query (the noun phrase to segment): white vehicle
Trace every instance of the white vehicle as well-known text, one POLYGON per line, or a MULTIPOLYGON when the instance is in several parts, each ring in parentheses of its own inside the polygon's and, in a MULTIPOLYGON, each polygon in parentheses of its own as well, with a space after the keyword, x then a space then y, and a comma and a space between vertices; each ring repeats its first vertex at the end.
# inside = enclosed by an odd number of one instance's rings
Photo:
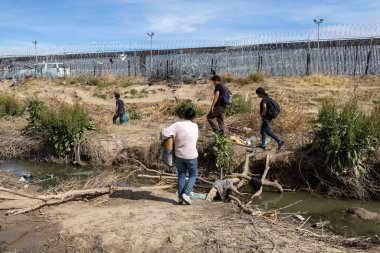
POLYGON ((51 78, 62 77, 70 76, 70 68, 66 65, 63 63, 53 62, 55 63, 40 63, 32 65, 29 69, 25 70, 23 74, 24 76, 28 74, 32 76, 39 77, 47 77, 51 78))
POLYGON ((61 77, 70 76, 70 70, 68 66, 62 63, 40 63, 38 64, 32 65, 32 69, 36 72, 34 74, 37 78, 38 76, 55 77, 61 77))

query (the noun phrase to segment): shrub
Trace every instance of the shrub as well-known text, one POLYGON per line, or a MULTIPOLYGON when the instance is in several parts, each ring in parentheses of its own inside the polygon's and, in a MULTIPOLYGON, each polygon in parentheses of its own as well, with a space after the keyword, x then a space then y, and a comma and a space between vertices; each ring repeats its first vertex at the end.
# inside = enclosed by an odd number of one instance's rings
POLYGON ((142 118, 141 114, 134 108, 132 108, 128 110, 129 115, 129 119, 132 120, 141 120, 142 118))
POLYGON ((211 152, 215 159, 216 165, 217 167, 221 169, 221 179, 222 177, 222 171, 224 168, 224 171, 230 173, 233 152, 232 147, 231 141, 226 137, 224 135, 218 134, 214 134, 213 137, 213 141, 211 145, 211 152))
POLYGON ((183 83, 188 84, 192 84, 196 83, 196 81, 194 77, 190 76, 185 76, 183 80, 183 83))
POLYGON ((225 72, 223 73, 222 73, 220 77, 221 77, 222 81, 222 82, 226 83, 235 82, 237 78, 236 75, 230 72, 225 72))
POLYGON ((178 117, 183 118, 185 110, 189 108, 191 108, 195 111, 196 115, 196 117, 203 116, 205 115, 205 111, 199 107, 195 104, 191 102, 187 101, 183 101, 179 103, 175 109, 175 112, 178 117))
POLYGON ((126 88, 132 86, 133 85, 133 81, 129 79, 128 79, 124 81, 123 80, 122 87, 126 88))
POLYGON ((62 155, 73 150, 73 148, 77 146, 83 135, 86 130, 95 130, 95 125, 83 105, 76 104, 72 105, 62 104, 56 109, 45 106, 42 102, 36 100, 30 101, 30 115, 28 129, 35 129, 41 131, 47 132, 49 140, 53 145, 54 150, 57 155, 62 155))
POLYGON ((0 92, 0 117, 7 116, 21 116, 24 114, 26 107, 25 103, 17 99, 11 95, 1 94, 0 92))
POLYGON ((379 135, 380 128, 376 121, 377 115, 373 113, 369 115, 365 114, 358 105, 357 100, 346 102, 340 111, 337 105, 330 101, 324 101, 318 117, 319 129, 316 136, 317 142, 325 155, 326 162, 331 171, 337 175, 351 173, 355 174, 357 177, 367 172, 366 171, 364 163, 370 152, 374 151, 377 139, 379 135))
POLYGON ((226 115, 229 116, 237 114, 249 113, 252 112, 253 104, 253 102, 251 98, 250 98, 246 100, 242 95, 238 94, 233 94, 232 104, 227 108, 226 115))
POLYGON ((264 73, 260 72, 252 72, 245 78, 250 82, 257 83, 261 83, 265 82, 267 77, 266 76, 264 73))
POLYGON ((135 89, 131 89, 130 92, 131 95, 134 96, 138 94, 138 91, 135 89))

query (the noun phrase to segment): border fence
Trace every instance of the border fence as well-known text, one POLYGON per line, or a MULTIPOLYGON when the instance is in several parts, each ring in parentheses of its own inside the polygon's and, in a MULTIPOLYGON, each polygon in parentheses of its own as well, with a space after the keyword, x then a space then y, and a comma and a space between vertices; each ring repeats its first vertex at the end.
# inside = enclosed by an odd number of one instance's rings
POLYGON ((273 33, 222 41, 169 41, 153 40, 152 45, 148 39, 142 42, 104 43, 93 43, 77 45, 67 45, 45 48, 0 49, 0 79, 13 76, 20 78, 28 73, 26 69, 33 69, 34 64, 43 62, 48 63, 62 63, 69 71, 64 70, 65 75, 94 75, 109 74, 135 76, 142 76, 150 78, 182 81, 184 77, 202 78, 214 73, 230 72, 240 76, 244 76, 254 71, 262 72, 272 76, 300 76, 318 73, 329 75, 371 75, 380 73, 380 24, 364 24, 362 25, 349 25, 325 26, 320 29, 318 37, 317 29, 305 31, 296 31, 273 33))

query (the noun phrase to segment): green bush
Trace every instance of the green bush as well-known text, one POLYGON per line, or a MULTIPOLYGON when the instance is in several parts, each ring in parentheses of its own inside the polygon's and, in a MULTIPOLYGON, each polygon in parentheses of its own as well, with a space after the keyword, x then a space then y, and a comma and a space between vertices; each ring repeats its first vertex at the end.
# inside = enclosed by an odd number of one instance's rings
POLYGON ((178 117, 182 118, 184 117, 184 113, 186 109, 191 108, 195 111, 196 115, 196 117, 203 116, 205 115, 205 111, 201 108, 199 107, 195 104, 191 102, 187 101, 183 101, 179 103, 175 109, 175 112, 178 117))
POLYGON ((232 104, 227 108, 226 115, 229 116, 237 114, 249 113, 252 112, 253 106, 252 98, 251 100, 250 97, 247 101, 242 95, 238 94, 233 94, 232 104))
POLYGON ((377 139, 379 135, 380 127, 378 123, 379 116, 374 112, 368 115, 364 113, 355 100, 347 102, 340 110, 336 104, 329 100, 323 102, 318 118, 319 128, 316 136, 316 140, 325 156, 326 163, 332 172, 338 175, 343 174, 352 173, 359 176, 367 172, 364 163, 370 152, 374 151, 377 139))
POLYGON ((128 110, 129 115, 129 119, 132 120, 141 120, 142 118, 141 114, 134 108, 132 108, 128 110))
POLYGON ((24 113, 26 109, 26 104, 21 101, 10 95, 2 94, 0 92, 0 117, 9 116, 22 116, 24 113))
POLYGON ((95 125, 83 105, 76 104, 72 105, 62 104, 56 109, 47 107, 41 102, 35 100, 30 102, 30 115, 28 129, 35 129, 41 131, 47 132, 49 140, 53 145, 54 150, 57 155, 62 155, 73 150, 79 143, 83 135, 86 130, 95 130, 95 125))
POLYGON ((218 168, 222 169, 226 172, 230 173, 233 152, 232 147, 231 141, 226 137, 224 135, 218 134, 214 134, 213 137, 213 141, 211 145, 211 152, 215 159, 216 165, 218 168))

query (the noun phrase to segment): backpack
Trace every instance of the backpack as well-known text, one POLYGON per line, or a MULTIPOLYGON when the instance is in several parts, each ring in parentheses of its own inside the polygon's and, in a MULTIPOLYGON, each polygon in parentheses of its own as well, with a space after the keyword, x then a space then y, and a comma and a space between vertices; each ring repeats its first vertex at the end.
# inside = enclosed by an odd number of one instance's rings
POLYGON ((230 90, 223 84, 221 84, 222 87, 224 92, 222 93, 224 93, 222 97, 221 96, 221 100, 222 104, 227 105, 231 105, 232 101, 232 94, 230 90))
POLYGON ((269 108, 268 113, 270 117, 274 119, 275 117, 276 119, 278 115, 279 115, 281 110, 279 105, 276 101, 271 98, 269 98, 269 108))

